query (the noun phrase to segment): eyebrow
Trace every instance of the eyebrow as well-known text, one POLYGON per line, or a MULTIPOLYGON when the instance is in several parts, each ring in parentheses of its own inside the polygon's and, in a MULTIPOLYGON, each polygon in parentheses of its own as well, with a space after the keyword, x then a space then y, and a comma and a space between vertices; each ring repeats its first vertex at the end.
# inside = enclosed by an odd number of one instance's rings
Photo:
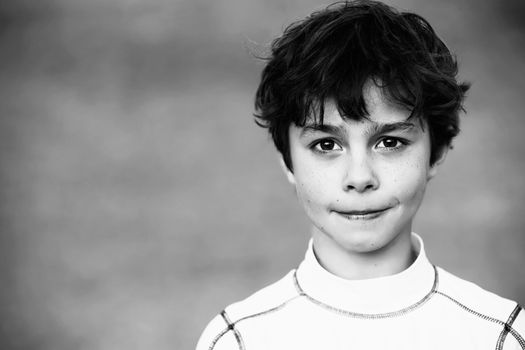
MULTIPOLYGON (((380 123, 372 122, 372 125, 365 130, 365 134, 369 136, 374 135, 382 134, 394 131, 409 131, 417 127, 415 124, 407 121, 402 122, 388 123, 380 123)), ((301 137, 316 133, 317 132, 322 132, 339 136, 346 136, 347 134, 346 130, 343 125, 320 124, 310 124, 303 127, 300 134, 301 137)))
POLYGON ((395 131, 410 131, 416 128, 416 124, 406 121, 401 122, 391 123, 377 123, 373 122, 371 126, 366 130, 366 134, 370 136, 371 135, 375 135, 387 133, 395 131))
POLYGON ((317 132, 322 132, 339 136, 346 136, 347 134, 345 129, 344 126, 340 125, 322 124, 311 124, 309 125, 305 125, 302 129, 300 135, 301 137, 316 133, 317 132))

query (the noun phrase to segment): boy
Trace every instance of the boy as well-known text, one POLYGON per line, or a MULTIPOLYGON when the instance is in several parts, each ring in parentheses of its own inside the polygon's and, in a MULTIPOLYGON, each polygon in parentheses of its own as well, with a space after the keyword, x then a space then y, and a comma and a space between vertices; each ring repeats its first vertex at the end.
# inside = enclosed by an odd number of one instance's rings
POLYGON ((263 72, 256 98, 257 122, 268 129, 282 158, 284 170, 313 226, 311 240, 303 262, 279 281, 244 300, 229 306, 210 322, 197 345, 198 350, 249 349, 525 349, 525 314, 515 302, 496 296, 433 265, 427 260, 422 239, 410 230, 427 185, 445 158, 452 140, 459 132, 458 117, 468 85, 456 81, 457 64, 447 48, 424 19, 415 14, 401 13, 381 3, 370 1, 336 3, 288 27, 282 36, 273 42, 271 56, 263 72))

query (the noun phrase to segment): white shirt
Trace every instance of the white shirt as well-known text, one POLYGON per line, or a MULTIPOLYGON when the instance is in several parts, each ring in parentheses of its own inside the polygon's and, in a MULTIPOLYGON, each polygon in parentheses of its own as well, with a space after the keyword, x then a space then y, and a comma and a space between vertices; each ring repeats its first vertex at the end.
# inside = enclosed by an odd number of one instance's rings
POLYGON ((413 243, 418 256, 412 265, 400 273, 384 277, 362 280, 347 280, 336 276, 327 271, 318 263, 310 243, 303 262, 279 281, 259 291, 243 301, 230 305, 212 320, 203 333, 197 345, 197 350, 231 350, 328 349, 332 350, 375 349, 525 349, 525 313, 517 303, 495 295, 432 265, 427 258, 421 238, 413 233, 413 243))

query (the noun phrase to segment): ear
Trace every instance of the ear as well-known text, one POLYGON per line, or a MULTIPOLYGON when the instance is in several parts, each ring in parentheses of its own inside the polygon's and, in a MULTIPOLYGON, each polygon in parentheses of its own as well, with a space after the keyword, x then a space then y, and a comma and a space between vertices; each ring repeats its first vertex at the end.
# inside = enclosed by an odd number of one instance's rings
POLYGON ((283 158, 281 154, 279 157, 279 161, 281 168, 285 174, 287 178, 288 181, 293 185, 295 185, 296 184, 294 175, 292 171, 287 167, 283 158))
POLYGON ((444 161, 448 153, 448 151, 450 147, 446 146, 443 146, 436 161, 431 165, 428 173, 427 180, 428 181, 434 177, 437 173, 438 169, 440 166, 444 161))

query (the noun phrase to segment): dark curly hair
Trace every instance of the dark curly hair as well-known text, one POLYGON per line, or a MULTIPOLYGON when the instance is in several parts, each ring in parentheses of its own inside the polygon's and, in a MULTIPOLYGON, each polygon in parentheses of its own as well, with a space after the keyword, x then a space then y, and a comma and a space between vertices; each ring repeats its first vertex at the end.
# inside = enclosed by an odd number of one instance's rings
POLYGON ((410 117, 422 118, 427 121, 431 142, 430 165, 434 164, 445 147, 450 147, 452 139, 459 133, 459 113, 469 84, 456 81, 457 61, 426 20, 416 14, 398 11, 380 2, 361 0, 335 3, 323 10, 315 12, 305 19, 294 23, 287 27, 282 36, 273 41, 270 56, 262 74, 255 100, 255 116, 257 124, 268 129, 278 150, 282 154, 286 166, 292 170, 289 146, 289 128, 292 122, 302 127, 310 116, 314 116, 317 123, 323 124, 324 103, 328 99, 333 100, 342 116, 357 120, 368 117, 368 113, 363 94, 363 86, 371 79, 385 91, 391 100, 408 108, 412 112, 410 117))

